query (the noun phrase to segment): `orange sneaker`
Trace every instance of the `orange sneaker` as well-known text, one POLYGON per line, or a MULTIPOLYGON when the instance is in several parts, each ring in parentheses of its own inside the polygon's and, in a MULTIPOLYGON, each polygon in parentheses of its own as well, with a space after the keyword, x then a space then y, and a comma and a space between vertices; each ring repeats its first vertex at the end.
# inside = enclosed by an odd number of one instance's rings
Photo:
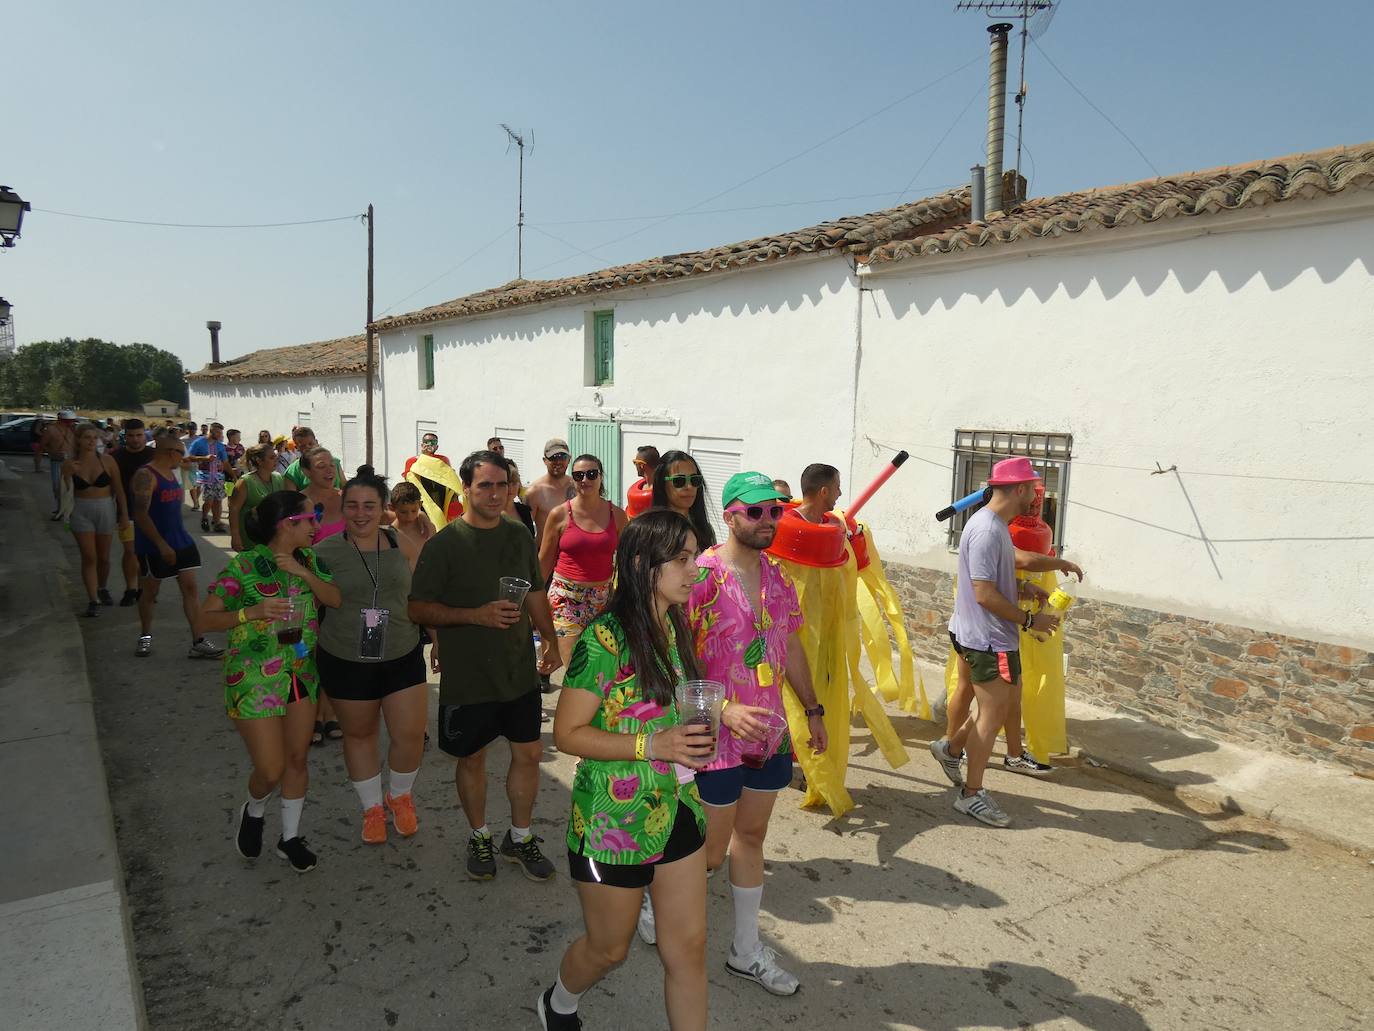
POLYGON ((394 824, 398 833, 407 837, 415 834, 418 829, 418 822, 412 794, 408 793, 394 797, 389 794, 385 796, 386 805, 391 811, 394 824))
POLYGON ((382 806, 378 805, 366 809, 363 815, 362 841, 369 844, 382 844, 386 842, 387 837, 385 813, 382 806))

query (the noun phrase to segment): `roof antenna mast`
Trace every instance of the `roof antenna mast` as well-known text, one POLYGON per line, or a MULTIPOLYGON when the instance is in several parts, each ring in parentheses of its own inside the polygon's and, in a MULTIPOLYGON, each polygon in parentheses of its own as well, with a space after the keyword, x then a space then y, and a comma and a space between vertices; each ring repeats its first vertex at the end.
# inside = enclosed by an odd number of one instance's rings
MULTIPOLYGON (((512 143, 518 148, 518 204, 517 243, 517 279, 523 279, 523 235, 524 221, 523 198, 523 162, 525 154, 526 141, 524 132, 515 132, 505 123, 501 123, 501 128, 508 134, 509 140, 507 153, 512 143)), ((529 132, 531 152, 533 152, 533 130, 529 132)))

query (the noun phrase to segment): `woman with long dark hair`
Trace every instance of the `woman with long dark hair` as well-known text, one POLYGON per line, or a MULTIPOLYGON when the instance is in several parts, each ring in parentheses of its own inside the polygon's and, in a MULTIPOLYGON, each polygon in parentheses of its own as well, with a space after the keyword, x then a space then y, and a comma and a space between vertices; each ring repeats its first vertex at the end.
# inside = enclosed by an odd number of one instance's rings
POLYGON ((385 843, 388 810, 398 834, 407 838, 419 828, 411 791, 421 763, 427 713, 426 674, 419 629, 409 620, 407 612, 412 567, 420 549, 409 536, 380 525, 388 494, 387 483, 365 464, 342 488, 344 531, 319 543, 316 550, 332 572, 342 596, 341 609, 322 624, 316 656, 322 687, 330 698, 342 728, 345 766, 363 809, 362 840, 372 845, 385 843), (380 720, 384 718, 387 726, 389 790, 383 795, 379 741, 380 720))
POLYGON ((201 607, 200 628, 228 631, 228 646, 224 660, 226 710, 242 738, 252 763, 247 800, 238 811, 235 848, 250 861, 260 856, 266 805, 275 787, 281 786, 281 834, 275 849, 300 874, 315 868, 316 858, 300 835, 300 823, 308 780, 307 755, 314 723, 318 681, 314 651, 319 627, 318 605, 337 607, 343 599, 328 570, 309 547, 317 519, 305 496, 292 490, 269 494, 251 511, 246 531, 255 546, 235 556, 215 581, 201 607))
POLYGON ((684 515, 692 524, 701 552, 716 544, 716 535, 706 509, 706 483, 696 461, 689 453, 679 450, 671 450, 662 455, 654 472, 652 502, 653 507, 670 509, 684 515))
POLYGON ((543 577, 552 577, 548 591, 561 659, 566 667, 575 643, 585 627, 603 611, 610 593, 618 539, 628 520, 622 508, 605 499, 605 477, 601 459, 588 453, 574 459, 570 473, 576 491, 573 498, 550 512, 540 538, 539 558, 543 577))
POLYGON ((709 727, 680 725, 674 695, 675 685, 700 675, 683 609, 697 577, 697 544, 689 521, 676 513, 655 509, 636 518, 621 534, 616 555, 618 578, 606 610, 578 638, 565 676, 554 725, 554 740, 560 751, 580 757, 572 788, 572 810, 566 839, 570 872, 579 892, 586 930, 564 953, 555 983, 537 999, 536 1010, 547 1031, 581 1028, 576 1008, 580 997, 627 956, 647 887, 659 916, 658 952, 665 971, 664 993, 669 1025, 673 1031, 701 1031, 707 1024, 707 984, 705 967, 706 875, 703 850, 705 819, 692 771, 702 767, 713 749, 709 727))

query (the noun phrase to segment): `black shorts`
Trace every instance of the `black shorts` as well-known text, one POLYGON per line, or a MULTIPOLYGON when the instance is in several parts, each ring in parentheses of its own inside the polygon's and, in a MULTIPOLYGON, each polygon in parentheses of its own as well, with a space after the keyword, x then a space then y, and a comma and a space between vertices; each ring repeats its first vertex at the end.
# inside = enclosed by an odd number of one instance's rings
POLYGON ((354 701, 378 701, 391 694, 427 682, 426 671, 421 644, 417 643, 409 653, 393 660, 375 662, 341 659, 317 645, 316 658, 321 688, 330 698, 354 701))
POLYGON ((164 562, 160 554, 137 554, 140 576, 161 581, 174 578, 182 571, 197 569, 201 564, 199 552, 194 542, 185 547, 177 550, 175 554, 175 567, 170 567, 164 562))
POLYGON ((575 881, 604 884, 624 888, 645 888, 653 881, 656 865, 677 861, 691 855, 704 846, 704 838, 698 829, 694 815, 689 807, 679 804, 671 833, 660 858, 653 863, 633 864, 612 864, 600 862, 569 850, 568 857, 570 875, 575 881))
POLYGON ((999 679, 1010 685, 1019 683, 1022 671, 1019 650, 1009 651, 977 650, 962 646, 951 630, 949 634, 952 645, 957 654, 969 664, 972 683, 987 683, 999 679))
POLYGON ((535 690, 510 701, 455 705, 440 704, 437 715, 438 731, 438 747, 447 754, 459 758, 469 757, 482 750, 499 736, 513 743, 531 743, 541 739, 542 697, 540 691, 535 690))

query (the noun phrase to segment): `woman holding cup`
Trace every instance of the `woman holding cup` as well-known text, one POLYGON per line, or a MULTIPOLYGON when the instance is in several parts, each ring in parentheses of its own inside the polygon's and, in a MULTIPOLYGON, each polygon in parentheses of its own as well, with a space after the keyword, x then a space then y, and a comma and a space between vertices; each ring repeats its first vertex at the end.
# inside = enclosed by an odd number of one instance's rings
POLYGON ((328 570, 309 547, 317 519, 305 496, 291 490, 271 493, 250 512, 245 529, 254 546, 236 555, 213 583, 201 609, 201 628, 228 631, 224 662, 226 710, 241 735, 252 764, 247 800, 238 811, 235 846, 244 859, 256 859, 261 853, 266 803, 280 784, 282 828, 275 851, 300 874, 315 868, 316 860, 299 831, 308 778, 306 759, 314 723, 318 681, 314 652, 319 625, 318 606, 338 607, 343 599, 328 570))
POLYGON ((695 534, 686 518, 661 509, 642 514, 623 531, 616 551, 617 581, 605 611, 584 630, 573 649, 555 719, 554 740, 560 751, 581 757, 572 787, 572 809, 567 837, 569 868, 581 901, 586 931, 563 954, 556 982, 536 1000, 536 1010, 547 1031, 581 1028, 577 1000, 627 955, 646 888, 664 920, 658 951, 665 970, 665 1004, 672 1031, 701 1031, 707 1024, 707 984, 705 966, 706 885, 704 851, 705 819, 693 775, 715 751, 711 724, 682 725, 674 689, 699 675, 683 610, 697 576, 695 534))

